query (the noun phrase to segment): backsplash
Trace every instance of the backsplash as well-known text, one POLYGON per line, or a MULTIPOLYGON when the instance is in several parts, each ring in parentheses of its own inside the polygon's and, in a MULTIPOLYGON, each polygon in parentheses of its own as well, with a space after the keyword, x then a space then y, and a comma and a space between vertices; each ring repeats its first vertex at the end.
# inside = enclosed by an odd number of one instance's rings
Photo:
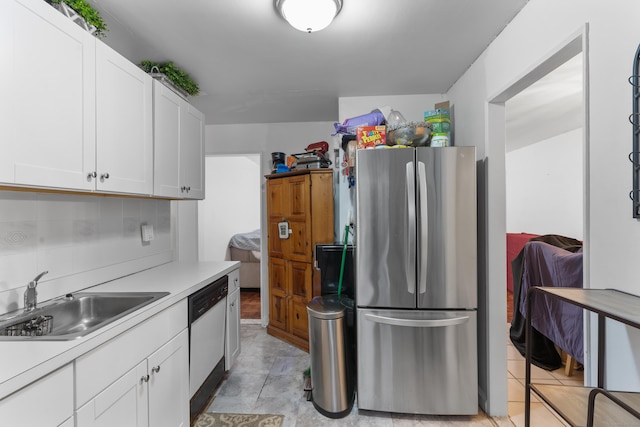
POLYGON ((39 300, 45 300, 65 293, 71 292, 172 260, 173 252, 171 201, 163 200, 23 192, 0 191, 0 314, 23 306, 22 295, 26 284, 42 271, 50 271, 41 280, 38 288, 39 300), (153 224, 154 238, 151 242, 141 242, 141 224, 153 224))

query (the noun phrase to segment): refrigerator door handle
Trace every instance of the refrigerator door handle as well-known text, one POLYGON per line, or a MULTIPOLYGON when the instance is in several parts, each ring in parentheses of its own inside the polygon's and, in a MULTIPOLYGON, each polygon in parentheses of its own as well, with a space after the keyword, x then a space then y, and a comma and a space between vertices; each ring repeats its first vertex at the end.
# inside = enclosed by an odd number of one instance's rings
MULTIPOLYGON (((406 165, 406 190, 407 194, 408 234, 406 241, 408 246, 407 249, 407 255, 405 262, 406 277, 412 277, 414 273, 412 260, 415 260, 416 242, 416 217, 415 186, 414 163, 409 161, 406 165)), ((411 280, 407 280, 408 290, 409 294, 414 294, 415 288, 415 284, 411 280)))
POLYGON ((446 319, 406 319, 376 315, 374 314, 368 313, 363 316, 368 320, 378 323, 395 326, 412 327, 440 327, 460 325, 469 321, 469 316, 465 316, 446 319))
POLYGON ((427 192, 426 173, 425 162, 418 162, 417 175, 418 173, 419 207, 419 212, 420 216, 419 225, 420 234, 419 249, 418 280, 419 294, 424 294, 427 289, 427 277, 428 243, 428 213, 427 192))

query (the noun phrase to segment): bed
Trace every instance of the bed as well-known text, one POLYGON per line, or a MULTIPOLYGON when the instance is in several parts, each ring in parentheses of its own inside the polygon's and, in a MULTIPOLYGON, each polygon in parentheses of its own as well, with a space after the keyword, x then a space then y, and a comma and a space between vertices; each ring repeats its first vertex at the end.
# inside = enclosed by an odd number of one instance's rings
POLYGON ((529 239, 512 263, 514 309, 510 332, 511 341, 521 354, 525 355, 525 320, 529 315, 534 329, 532 340, 533 347, 532 362, 539 367, 550 370, 558 369, 563 365, 556 346, 581 363, 584 363, 583 350, 583 322, 582 311, 579 307, 565 303, 556 299, 547 299, 540 294, 533 302, 532 313, 526 313, 526 297, 528 289, 534 286, 573 287, 582 288, 583 282, 582 243, 576 239, 555 235, 543 235, 529 239))
POLYGON ((241 261, 240 272, 240 288, 260 288, 260 261, 261 257, 260 252, 260 229, 248 232, 236 234, 232 236, 229 242, 229 259, 233 261, 241 261))

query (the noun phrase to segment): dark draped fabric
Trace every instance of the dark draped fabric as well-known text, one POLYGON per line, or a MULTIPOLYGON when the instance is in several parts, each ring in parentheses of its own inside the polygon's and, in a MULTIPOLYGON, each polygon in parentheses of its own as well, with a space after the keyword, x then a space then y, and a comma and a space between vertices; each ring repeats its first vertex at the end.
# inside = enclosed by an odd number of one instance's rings
MULTIPOLYGON (((515 348, 524 356, 525 350, 526 319, 519 309, 521 300, 522 279, 524 269, 525 257, 523 248, 518 255, 512 262, 513 282, 513 303, 514 308, 510 331, 510 338, 515 348)), ((562 367, 561 358, 556 349, 553 342, 533 327, 532 340, 532 363, 541 368, 548 370, 554 370, 562 367)), ((540 241, 571 252, 579 252, 582 248, 582 242, 572 238, 551 234, 532 238, 530 241, 540 241)))

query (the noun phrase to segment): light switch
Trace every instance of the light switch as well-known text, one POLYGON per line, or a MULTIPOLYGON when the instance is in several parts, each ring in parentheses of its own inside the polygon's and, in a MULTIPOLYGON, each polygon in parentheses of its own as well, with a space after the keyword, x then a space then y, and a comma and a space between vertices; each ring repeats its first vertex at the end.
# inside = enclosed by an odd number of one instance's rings
POLYGON ((153 226, 148 224, 142 224, 141 227, 142 242, 149 242, 153 240, 154 238, 153 226))

